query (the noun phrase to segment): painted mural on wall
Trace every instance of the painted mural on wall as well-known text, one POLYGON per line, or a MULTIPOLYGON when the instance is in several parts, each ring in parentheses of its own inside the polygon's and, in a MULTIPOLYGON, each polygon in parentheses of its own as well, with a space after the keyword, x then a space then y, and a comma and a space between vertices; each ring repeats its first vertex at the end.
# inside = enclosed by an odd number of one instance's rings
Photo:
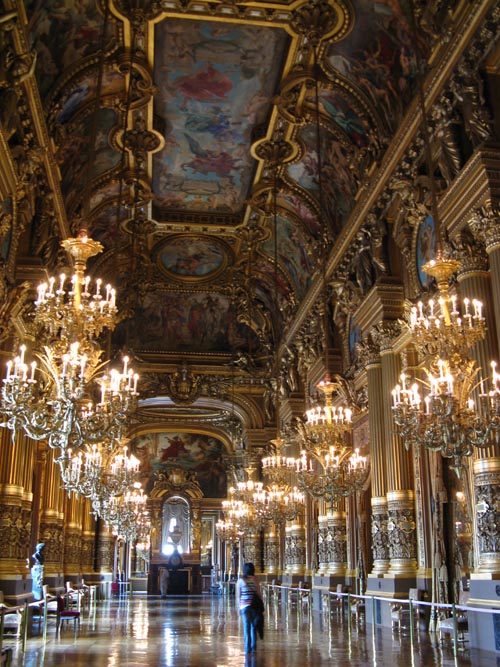
POLYGON ((245 348, 252 339, 255 350, 257 342, 252 333, 243 325, 237 322, 237 314, 229 298, 216 293, 202 292, 198 293, 168 292, 158 289, 148 291, 138 309, 137 322, 130 332, 129 345, 138 351, 185 351, 194 347, 198 352, 214 351, 229 352, 234 349, 245 348))
POLYGON ((281 61, 287 39, 284 31, 260 26, 229 25, 216 22, 168 19, 155 26, 155 63, 154 80, 163 82, 155 99, 155 113, 165 139, 165 148, 154 157, 153 190, 158 196, 156 203, 160 208, 187 209, 232 212, 238 211, 247 195, 253 178, 254 162, 248 150, 252 129, 266 119, 280 73, 276 64, 281 61))
POLYGON ((224 498, 227 494, 227 479, 223 459, 226 450, 223 443, 216 438, 206 435, 190 433, 163 432, 144 435, 133 440, 130 444, 132 450, 141 462, 140 469, 141 481, 146 492, 150 491, 154 483, 154 473, 163 470, 174 467, 179 467, 194 473, 205 498, 224 498))

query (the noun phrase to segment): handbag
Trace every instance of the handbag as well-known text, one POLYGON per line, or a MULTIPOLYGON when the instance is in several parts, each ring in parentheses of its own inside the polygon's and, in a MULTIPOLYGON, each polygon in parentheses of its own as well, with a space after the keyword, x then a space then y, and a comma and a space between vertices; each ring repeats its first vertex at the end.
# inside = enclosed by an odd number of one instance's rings
POLYGON ((250 607, 259 613, 263 613, 264 611, 264 604, 262 598, 256 594, 254 594, 253 597, 250 607))

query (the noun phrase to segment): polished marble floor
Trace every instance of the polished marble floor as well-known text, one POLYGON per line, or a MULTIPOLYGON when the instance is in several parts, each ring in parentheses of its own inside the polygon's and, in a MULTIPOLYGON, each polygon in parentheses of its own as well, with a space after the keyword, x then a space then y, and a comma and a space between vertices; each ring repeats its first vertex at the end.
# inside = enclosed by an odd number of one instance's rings
POLYGON ((460 650, 455 657, 452 647, 429 641, 427 633, 421 634, 412 647, 408 635, 400 636, 388 629, 372 631, 372 627, 361 622, 351 628, 335 615, 329 622, 320 613, 306 614, 293 609, 286 615, 281 606, 269 605, 266 610, 265 640, 259 642, 256 655, 244 656, 242 629, 233 598, 214 596, 156 598, 142 596, 101 601, 92 611, 83 611, 80 629, 75 632, 70 624, 56 636, 55 628, 48 626, 47 638, 29 637, 24 653, 21 643, 8 638, 3 645, 13 647, 12 667, 54 667, 58 666, 89 667, 319 667, 326 665, 358 667, 369 665, 376 667, 499 667, 500 659, 494 654, 476 650, 460 650))

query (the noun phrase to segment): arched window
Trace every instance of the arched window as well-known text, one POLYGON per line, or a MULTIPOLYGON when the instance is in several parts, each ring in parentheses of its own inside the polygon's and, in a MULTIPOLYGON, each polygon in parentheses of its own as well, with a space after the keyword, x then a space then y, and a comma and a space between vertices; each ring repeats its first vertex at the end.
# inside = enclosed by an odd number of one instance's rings
POLYGON ((162 554, 169 555, 173 552, 176 545, 177 536, 172 536, 173 532, 180 533, 177 548, 180 553, 188 553, 190 542, 190 508, 188 502, 183 498, 179 496, 171 496, 165 502, 163 506, 162 521, 162 554))

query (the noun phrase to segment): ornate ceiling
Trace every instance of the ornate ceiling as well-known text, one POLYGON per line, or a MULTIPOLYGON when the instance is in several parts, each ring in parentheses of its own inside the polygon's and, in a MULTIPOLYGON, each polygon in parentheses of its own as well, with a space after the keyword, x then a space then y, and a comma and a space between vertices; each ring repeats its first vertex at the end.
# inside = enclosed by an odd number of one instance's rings
MULTIPOLYGON (((143 419, 154 424, 185 420, 180 404, 195 424, 215 422, 240 417, 248 429, 272 425, 272 412, 266 404, 266 391, 272 390, 277 350, 293 355, 291 338, 307 320, 313 337, 315 326, 311 312, 321 288, 323 270, 362 251, 368 239, 372 249, 370 269, 347 268, 360 294, 389 266, 374 248, 377 229, 364 226, 383 184, 409 145, 418 120, 415 103, 416 53, 435 54, 444 21, 460 3, 414 3, 420 28, 415 34, 407 2, 332 0, 328 3, 276 2, 111 0, 30 0, 24 3, 4 0, 4 25, 11 21, 16 29, 3 33, 3 46, 18 53, 18 79, 28 90, 37 138, 29 158, 43 168, 28 173, 38 183, 37 196, 30 204, 34 222, 19 249, 53 271, 67 262, 59 241, 84 227, 104 248, 90 269, 116 286, 122 319, 110 342, 113 351, 132 350, 142 373, 143 419)), ((22 117, 3 135, 14 161, 26 159, 27 139, 22 117)), ((3 93, 4 121, 19 99, 3 93)), ((343 288, 336 300, 351 298, 343 288)), ((16 278, 35 275, 31 269, 16 278)))

